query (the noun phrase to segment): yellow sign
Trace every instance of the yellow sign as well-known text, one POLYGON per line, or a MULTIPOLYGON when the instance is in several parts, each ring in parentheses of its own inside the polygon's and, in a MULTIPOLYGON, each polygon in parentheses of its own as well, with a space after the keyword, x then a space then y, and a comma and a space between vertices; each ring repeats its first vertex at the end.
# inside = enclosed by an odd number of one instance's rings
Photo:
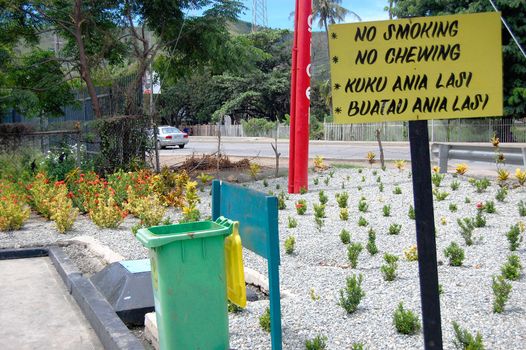
POLYGON ((416 18, 388 21, 332 25, 329 29, 333 107, 334 121, 340 124, 431 119, 464 118, 503 115, 501 26, 499 13, 479 13, 460 15, 416 18))

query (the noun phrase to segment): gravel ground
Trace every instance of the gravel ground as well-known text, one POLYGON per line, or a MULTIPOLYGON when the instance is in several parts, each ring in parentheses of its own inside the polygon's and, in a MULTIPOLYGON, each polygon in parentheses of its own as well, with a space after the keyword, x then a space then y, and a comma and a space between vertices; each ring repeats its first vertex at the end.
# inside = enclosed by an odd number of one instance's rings
MULTIPOLYGON (((403 251, 416 243, 415 224, 406 214, 412 201, 412 185, 409 171, 389 170, 373 175, 374 170, 365 168, 361 174, 355 169, 338 169, 331 178, 329 172, 311 175, 309 193, 302 195, 290 195, 287 201, 287 209, 280 211, 281 288, 287 290, 291 295, 282 299, 283 349, 303 349, 305 340, 320 335, 327 336, 328 350, 349 349, 354 342, 363 342, 367 349, 420 349, 424 346, 422 332, 412 336, 398 335, 392 323, 392 315, 399 302, 420 315, 420 301, 417 262, 407 262, 403 256, 403 251), (367 232, 371 227, 376 231, 379 253, 371 257, 365 249, 360 253, 358 268, 349 268, 346 248, 339 239, 339 231, 345 227, 351 234, 351 242, 367 243, 367 232), (347 314, 338 304, 339 290, 344 287, 346 278, 354 274, 363 274, 365 296, 354 314, 347 314), (385 251, 400 256, 397 278, 391 282, 384 281, 380 272, 385 251), (325 223, 320 232, 315 226, 312 205, 318 202, 318 190, 324 190, 329 198, 325 223), (349 221, 340 221, 335 194, 343 191, 342 186, 349 192, 349 221), (284 254, 283 241, 290 235, 296 236, 296 249, 293 255, 284 254), (307 213, 303 217, 296 214, 293 202, 304 197, 308 203, 307 213), (365 197, 369 206, 367 213, 359 213, 357 206, 361 196, 365 197), (393 223, 402 224, 400 235, 388 235, 388 226, 393 223), (298 219, 298 227, 287 228, 288 216, 298 219), (391 217, 383 217, 382 207, 387 204, 391 205, 391 217), (368 227, 359 227, 357 223, 361 215, 369 222, 368 227), (379 192, 376 176, 381 176, 385 192, 379 192), (396 196, 393 192, 394 186, 399 186, 403 193, 396 196), (316 176, 320 178, 318 186, 312 183, 316 176), (330 177, 328 185, 323 182, 330 177)), ((495 196, 498 186, 494 183, 483 193, 477 193, 464 177, 455 178, 448 174, 440 189, 450 193, 446 200, 435 203, 435 214, 439 279, 444 291, 441 297, 442 329, 445 349, 454 349, 451 321, 455 321, 473 333, 481 332, 487 349, 526 349, 526 280, 523 275, 520 280, 512 283, 513 287, 510 299, 503 314, 493 314, 492 309, 493 295, 491 285, 491 276, 498 274, 509 253, 508 244, 505 235, 511 225, 526 219, 518 217, 517 202, 526 199, 526 188, 511 189, 504 203, 496 201, 495 196), (494 200, 498 213, 486 214, 487 226, 475 229, 475 236, 481 241, 467 248, 459 232, 457 218, 476 215, 476 202, 494 200), (464 267, 450 267, 442 250, 454 240, 465 249, 464 267), (451 191, 450 184, 454 179, 460 181, 460 189, 451 191), (458 211, 454 214, 447 209, 452 202, 458 205, 458 211), (464 203, 467 196, 472 203, 464 203)), ((57 234, 52 224, 34 214, 22 230, 8 233, 0 233, 0 248, 49 244, 78 235, 91 235, 128 259, 146 258, 148 252, 130 235, 130 229, 137 219, 127 218, 121 228, 114 230, 100 230, 84 216, 78 219, 73 230, 64 235, 57 234)), ((239 349, 270 349, 270 335, 261 330, 258 319, 268 305, 268 300, 250 302, 243 312, 230 315, 231 348, 239 349)), ((263 192, 286 190, 287 178, 269 179, 267 188, 260 181, 248 185, 263 192)), ((245 265, 266 274, 266 262, 249 251, 244 252, 245 265)), ((205 189, 200 209, 202 213, 210 213, 210 197, 205 189)), ((522 262, 526 263, 526 249, 524 241, 517 252, 522 262)), ((169 214, 175 222, 181 214, 170 210, 169 214)))

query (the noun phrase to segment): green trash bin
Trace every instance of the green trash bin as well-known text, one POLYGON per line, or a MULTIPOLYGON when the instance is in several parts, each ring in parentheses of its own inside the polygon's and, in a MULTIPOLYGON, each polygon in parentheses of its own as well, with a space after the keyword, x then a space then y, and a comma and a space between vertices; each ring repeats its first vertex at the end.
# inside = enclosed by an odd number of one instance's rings
POLYGON ((160 350, 222 350, 229 349, 229 340, 224 242, 224 238, 232 232, 232 221, 220 218, 216 221, 206 221, 151 227, 137 231, 137 238, 146 247, 150 249, 151 271, 160 350))

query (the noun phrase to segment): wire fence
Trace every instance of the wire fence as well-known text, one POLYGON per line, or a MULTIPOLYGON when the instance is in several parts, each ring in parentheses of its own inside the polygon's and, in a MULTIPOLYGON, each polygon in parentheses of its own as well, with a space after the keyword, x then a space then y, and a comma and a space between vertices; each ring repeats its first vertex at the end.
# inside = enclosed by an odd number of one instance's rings
MULTIPOLYGON (((486 142, 496 134, 502 142, 526 142, 526 118, 519 119, 503 118, 484 118, 482 119, 464 119, 432 120, 428 122, 429 136, 431 142, 486 142)), ((382 141, 408 141, 408 122, 387 122, 385 123, 355 124, 343 124, 323 123, 323 139, 330 141, 376 141, 376 130, 380 129, 382 141)), ((220 130, 221 136, 240 137, 253 136, 274 138, 277 132, 279 138, 286 139, 290 136, 290 126, 282 125, 269 131, 263 130, 247 133, 241 124, 233 125, 221 125, 219 129, 214 123, 205 125, 195 125, 190 128, 191 135, 200 136, 217 136, 220 130)))

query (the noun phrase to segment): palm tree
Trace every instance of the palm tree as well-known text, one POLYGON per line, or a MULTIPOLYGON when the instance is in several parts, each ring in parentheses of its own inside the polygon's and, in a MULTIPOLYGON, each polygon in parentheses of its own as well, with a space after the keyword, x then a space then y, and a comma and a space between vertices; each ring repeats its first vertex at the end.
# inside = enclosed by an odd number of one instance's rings
POLYGON ((318 20, 318 24, 319 28, 324 28, 328 39, 328 25, 333 24, 344 21, 346 16, 349 14, 359 20, 362 20, 356 13, 341 6, 342 0, 313 0, 313 18, 318 20))

